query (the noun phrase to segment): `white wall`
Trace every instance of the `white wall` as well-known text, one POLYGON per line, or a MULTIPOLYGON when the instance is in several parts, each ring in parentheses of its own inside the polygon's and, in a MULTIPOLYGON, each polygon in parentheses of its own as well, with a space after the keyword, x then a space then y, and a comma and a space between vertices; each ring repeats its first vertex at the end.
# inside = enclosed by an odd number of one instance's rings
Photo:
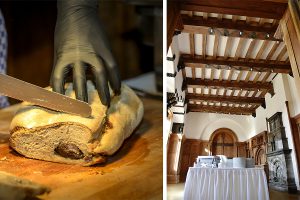
POLYGON ((267 126, 266 117, 267 119, 266 113, 264 108, 260 106, 260 107, 256 109, 256 116, 257 117, 253 118, 253 126, 254 130, 250 136, 248 137, 250 138, 264 131, 267 131, 267 126))
POLYGON ((186 115, 186 117, 184 129, 184 133, 187 138, 206 140, 209 140, 210 135, 216 130, 220 128, 226 128, 230 129, 236 133, 239 141, 244 141, 248 139, 250 135, 254 133, 253 124, 253 116, 235 115, 220 114, 208 113, 203 113, 191 112, 186 115))
POLYGON ((296 80, 295 79, 288 75, 284 75, 283 78, 284 85, 286 93, 287 99, 289 102, 289 108, 291 117, 293 117, 300 113, 300 94, 296 88, 296 84, 294 80, 296 80))

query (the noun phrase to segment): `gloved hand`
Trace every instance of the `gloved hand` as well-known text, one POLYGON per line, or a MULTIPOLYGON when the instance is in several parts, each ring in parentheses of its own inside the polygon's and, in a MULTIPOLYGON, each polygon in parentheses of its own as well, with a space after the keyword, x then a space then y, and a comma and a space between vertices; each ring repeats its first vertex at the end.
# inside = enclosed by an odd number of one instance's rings
POLYGON ((64 86, 67 73, 72 69, 73 71, 73 82, 77 100, 78 99, 87 102, 86 71, 87 67, 90 67, 95 79, 95 84, 102 103, 105 105, 109 106, 110 102, 110 96, 109 92, 108 81, 115 94, 119 95, 121 85, 119 71, 117 64, 112 54, 110 46, 101 26, 99 18, 97 14, 98 8, 98 0, 58 0, 57 5, 58 9, 58 13, 55 31, 55 42, 54 46, 55 50, 54 55, 54 66, 50 83, 54 91, 59 93, 64 94, 64 86))

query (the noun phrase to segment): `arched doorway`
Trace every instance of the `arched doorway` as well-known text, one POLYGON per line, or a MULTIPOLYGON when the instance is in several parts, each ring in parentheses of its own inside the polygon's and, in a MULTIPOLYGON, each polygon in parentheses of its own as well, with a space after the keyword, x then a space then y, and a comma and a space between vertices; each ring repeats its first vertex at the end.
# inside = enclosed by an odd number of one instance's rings
POLYGON ((211 154, 214 155, 224 155, 228 157, 229 158, 236 156, 236 142, 238 142, 237 136, 236 135, 232 130, 225 128, 220 128, 222 129, 218 129, 211 135, 210 140, 210 146, 211 154))

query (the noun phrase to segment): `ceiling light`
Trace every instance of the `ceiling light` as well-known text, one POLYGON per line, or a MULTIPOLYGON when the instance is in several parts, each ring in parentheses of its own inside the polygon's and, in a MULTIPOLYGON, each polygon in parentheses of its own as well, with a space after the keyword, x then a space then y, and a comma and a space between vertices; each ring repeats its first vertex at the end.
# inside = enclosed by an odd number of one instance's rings
POLYGON ((243 34, 243 32, 241 30, 239 33, 239 36, 242 36, 243 34))
POLYGON ((250 71, 253 71, 253 68, 251 66, 250 71))
POLYGON ((272 74, 274 71, 274 69, 271 69, 272 74))
POLYGON ((266 35, 267 40, 269 37, 270 39, 270 34, 268 32, 266 35))
POLYGON ((209 30, 208 28, 209 34, 213 34, 214 32, 213 28, 209 28, 209 30))

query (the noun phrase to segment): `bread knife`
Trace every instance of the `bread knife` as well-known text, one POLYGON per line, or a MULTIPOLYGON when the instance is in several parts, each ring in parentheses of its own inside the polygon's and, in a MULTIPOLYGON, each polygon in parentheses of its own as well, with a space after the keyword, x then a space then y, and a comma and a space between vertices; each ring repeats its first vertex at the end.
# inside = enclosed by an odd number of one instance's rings
POLYGON ((0 94, 16 99, 28 102, 34 105, 36 105, 53 110, 81 116, 84 117, 89 117, 91 114, 91 107, 86 103, 55 92, 50 91, 45 89, 29 83, 12 77, 4 74, 0 74, 0 94))

